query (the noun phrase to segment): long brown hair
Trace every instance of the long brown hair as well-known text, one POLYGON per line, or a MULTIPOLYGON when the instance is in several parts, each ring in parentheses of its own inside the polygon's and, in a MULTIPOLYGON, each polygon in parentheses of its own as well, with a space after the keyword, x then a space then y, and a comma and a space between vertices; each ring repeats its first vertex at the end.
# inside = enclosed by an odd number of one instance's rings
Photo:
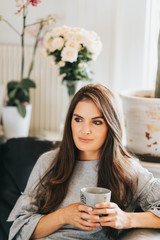
MULTIPOLYGON (((116 102, 115 98, 111 91, 106 87, 100 84, 95 85, 91 84, 80 89, 74 96, 71 102, 66 118, 64 129, 63 137, 57 153, 56 158, 45 176, 41 180, 38 190, 37 196, 39 212, 45 214, 57 209, 60 204, 66 196, 69 184, 78 155, 78 150, 75 145, 73 140, 71 126, 71 121, 74 110, 78 102, 85 98, 94 102, 102 114, 107 124, 108 128, 106 139, 101 149, 100 158, 98 168, 98 179, 97 186, 108 188, 112 191, 111 197, 111 201, 115 202, 123 210, 128 206, 134 194, 133 183, 133 178, 135 181, 136 174, 136 170, 133 159, 125 149, 122 144, 122 130, 116 102)), ((111 237, 116 231, 115 229, 113 234, 110 228, 108 233, 111 237)))

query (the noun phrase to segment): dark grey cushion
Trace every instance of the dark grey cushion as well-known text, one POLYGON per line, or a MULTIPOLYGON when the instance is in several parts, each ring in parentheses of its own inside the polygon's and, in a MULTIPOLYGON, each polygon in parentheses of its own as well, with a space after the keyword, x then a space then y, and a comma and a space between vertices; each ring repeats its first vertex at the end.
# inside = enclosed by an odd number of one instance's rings
POLYGON ((6 221, 10 212, 19 196, 23 192, 27 182, 29 176, 31 171, 37 160, 41 154, 50 150, 58 146, 59 142, 53 142, 36 138, 29 137, 27 138, 17 138, 9 139, 7 142, 0 144, 0 240, 8 240, 8 234, 11 223, 7 222, 6 221))

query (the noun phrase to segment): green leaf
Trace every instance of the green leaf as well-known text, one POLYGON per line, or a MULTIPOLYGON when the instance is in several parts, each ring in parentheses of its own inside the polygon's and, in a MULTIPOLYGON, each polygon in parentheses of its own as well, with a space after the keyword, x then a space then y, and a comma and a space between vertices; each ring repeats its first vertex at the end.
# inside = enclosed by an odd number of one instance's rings
POLYGON ((24 88, 36 88, 36 85, 34 81, 30 79, 26 78, 24 80, 23 78, 21 82, 20 83, 21 87, 24 88))
POLYGON ((16 105, 20 104, 20 103, 19 99, 15 99, 14 102, 16 105))
POLYGON ((12 90, 13 88, 17 88, 19 84, 19 82, 15 81, 10 81, 9 83, 8 81, 7 87, 8 91, 12 90))
POLYGON ((24 96, 28 97, 29 95, 29 90, 27 89, 22 89, 22 91, 24 95, 24 96))
POLYGON ((52 55, 55 57, 55 61, 57 64, 60 60, 61 62, 62 57, 61 56, 61 51, 60 50, 56 50, 53 52, 49 54, 52 55))
POLYGON ((26 107, 23 105, 19 103, 20 104, 17 104, 18 111, 23 118, 26 116, 26 107))
POLYGON ((16 88, 12 90, 8 93, 8 97, 11 99, 13 99, 15 97, 17 90, 17 88, 16 88))

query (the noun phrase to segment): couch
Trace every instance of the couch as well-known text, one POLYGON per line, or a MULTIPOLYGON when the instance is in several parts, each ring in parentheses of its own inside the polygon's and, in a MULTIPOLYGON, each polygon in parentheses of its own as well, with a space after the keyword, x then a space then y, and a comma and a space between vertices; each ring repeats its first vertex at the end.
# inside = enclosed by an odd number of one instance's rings
MULTIPOLYGON (((56 140, 55 142, 44 140, 32 137, 27 138, 17 138, 9 139, 8 141, 0 143, 0 240, 8 240, 8 234, 11 223, 6 221, 10 212, 19 196, 23 192, 27 182, 30 173, 39 156, 43 153, 52 149, 56 148, 59 144, 56 140)), ((139 240, 143 239, 144 240, 149 239, 156 240, 160 239, 160 231, 151 229, 145 230, 147 229, 140 229, 136 230, 132 229, 121 235, 120 240, 139 240)))
POLYGON ((23 192, 27 182, 27 180, 34 165, 36 161, 41 154, 54 148, 58 146, 59 142, 53 142, 36 138, 29 137, 27 138, 17 138, 10 139, 6 142, 0 144, 0 240, 8 240, 8 234, 11 223, 6 221, 10 212, 19 196, 23 192))

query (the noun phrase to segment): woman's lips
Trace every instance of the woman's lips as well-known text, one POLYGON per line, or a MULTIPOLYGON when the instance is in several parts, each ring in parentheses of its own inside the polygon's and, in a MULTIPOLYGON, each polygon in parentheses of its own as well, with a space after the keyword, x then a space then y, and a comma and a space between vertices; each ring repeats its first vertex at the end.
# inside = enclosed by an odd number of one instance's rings
POLYGON ((88 139, 79 137, 79 139, 81 142, 88 143, 93 141, 93 139, 88 139))

